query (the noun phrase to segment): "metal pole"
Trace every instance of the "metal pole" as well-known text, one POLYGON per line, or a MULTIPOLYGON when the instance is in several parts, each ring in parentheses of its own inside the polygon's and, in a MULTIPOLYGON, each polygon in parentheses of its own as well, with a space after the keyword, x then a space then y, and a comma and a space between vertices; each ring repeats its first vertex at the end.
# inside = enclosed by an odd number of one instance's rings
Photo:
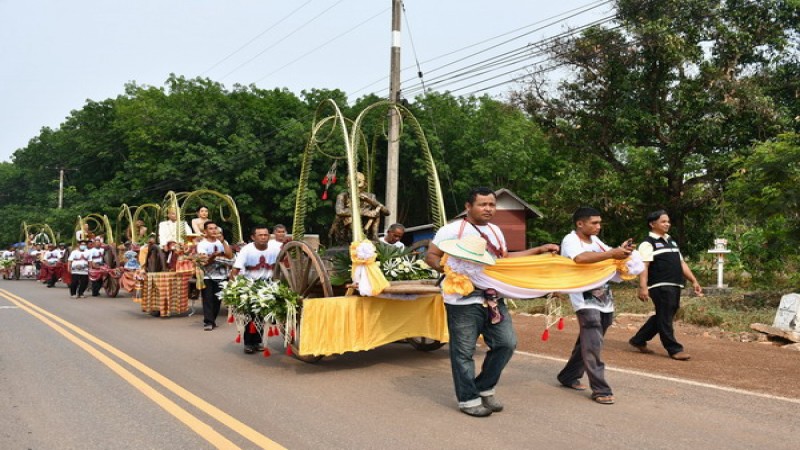
MULTIPOLYGON (((399 165, 399 141, 400 115, 393 107, 389 113, 389 123, 387 161, 386 200, 386 206, 390 213, 387 218, 384 229, 397 220, 399 165)), ((392 0, 392 39, 390 73, 390 101, 397 102, 399 98, 400 86, 400 62, 401 38, 400 31, 402 4, 401 0, 392 0)))
POLYGON ((58 205, 58 209, 62 209, 63 207, 63 199, 64 177, 64 169, 60 168, 59 194, 58 205))

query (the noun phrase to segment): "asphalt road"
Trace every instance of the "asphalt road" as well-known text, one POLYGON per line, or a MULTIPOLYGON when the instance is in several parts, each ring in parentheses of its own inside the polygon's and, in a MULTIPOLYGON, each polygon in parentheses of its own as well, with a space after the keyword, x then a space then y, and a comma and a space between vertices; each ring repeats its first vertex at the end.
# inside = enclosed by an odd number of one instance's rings
POLYGON ((271 339, 272 357, 242 354, 242 344, 234 344, 235 329, 226 324, 212 332, 202 332, 202 316, 157 318, 142 313, 130 297, 70 299, 64 285, 49 290, 34 281, 0 281, 0 449, 178 449, 283 447, 293 449, 523 449, 535 448, 760 449, 797 448, 793 431, 800 427, 800 401, 698 385, 611 369, 608 376, 617 396, 616 405, 598 405, 588 399, 590 395, 558 387, 554 379, 563 362, 539 355, 516 354, 498 388, 498 398, 506 404, 506 410, 484 419, 467 417, 456 410, 446 347, 430 353, 418 352, 403 344, 391 344, 375 350, 322 359, 318 364, 307 364, 285 355, 277 339, 271 339))

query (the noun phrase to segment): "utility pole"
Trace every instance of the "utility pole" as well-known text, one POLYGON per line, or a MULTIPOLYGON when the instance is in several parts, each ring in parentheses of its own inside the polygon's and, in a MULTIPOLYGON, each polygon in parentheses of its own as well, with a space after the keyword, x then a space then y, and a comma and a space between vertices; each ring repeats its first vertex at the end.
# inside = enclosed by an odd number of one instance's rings
MULTIPOLYGON (((395 109, 391 109, 389 115, 386 193, 386 206, 390 212, 386 220, 385 228, 397 221, 399 165, 399 140, 400 116, 395 109)), ((400 95, 400 71, 401 37, 400 30, 401 22, 402 0, 392 0, 392 39, 390 69, 390 101, 398 103, 400 95)))
POLYGON ((67 168, 62 166, 63 167, 45 167, 48 169, 59 170, 59 184, 58 205, 58 209, 63 209, 63 201, 64 181, 65 171, 70 170, 78 170, 76 169, 67 168))

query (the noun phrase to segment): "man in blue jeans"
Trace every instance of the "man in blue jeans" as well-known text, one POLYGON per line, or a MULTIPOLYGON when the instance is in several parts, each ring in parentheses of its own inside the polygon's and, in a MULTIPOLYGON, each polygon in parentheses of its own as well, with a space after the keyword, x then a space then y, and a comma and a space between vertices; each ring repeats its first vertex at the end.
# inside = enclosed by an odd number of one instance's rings
MULTIPOLYGON (((495 397, 495 387, 504 368, 513 355, 517 342, 511 319, 503 299, 492 299, 491 289, 477 289, 467 295, 443 294, 447 315, 450 340, 449 344, 452 372, 459 409, 470 416, 483 417, 502 410, 503 406, 495 397), (478 335, 483 335, 484 341, 489 348, 482 366, 482 372, 475 377, 474 354, 478 335), (489 315, 493 310, 490 304, 495 306, 495 310, 503 319, 496 323, 489 315)), ((487 264, 486 251, 493 258, 525 256, 549 252, 558 252, 559 247, 553 243, 518 252, 508 252, 504 236, 499 227, 490 223, 496 211, 496 195, 490 188, 480 187, 471 190, 465 203, 466 215, 464 219, 453 222, 438 230, 426 255, 428 265, 440 272, 444 271, 441 262, 444 252, 438 245, 452 246, 443 242, 477 237, 483 240, 484 250, 474 251, 471 257, 462 244, 458 259, 487 264)))

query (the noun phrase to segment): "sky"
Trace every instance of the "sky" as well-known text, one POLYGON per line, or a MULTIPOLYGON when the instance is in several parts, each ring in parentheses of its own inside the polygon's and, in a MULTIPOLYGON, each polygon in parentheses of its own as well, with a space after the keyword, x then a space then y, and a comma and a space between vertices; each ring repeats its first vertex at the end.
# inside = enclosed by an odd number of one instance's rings
MULTIPOLYGON (((391 41, 391 0, 59 0, 0 0, 0 161, 11 161, 13 152, 26 146, 45 127, 57 129, 73 110, 80 110, 88 100, 99 101, 123 95, 126 83, 162 87, 171 73, 188 78, 205 77, 231 88, 236 84, 253 85, 263 89, 286 88, 295 93, 315 88, 342 89, 351 100, 372 93, 388 96, 391 41)), ((429 90, 450 91, 457 95, 482 94, 501 96, 517 84, 513 82, 546 56, 536 53, 536 43, 613 15, 611 2, 604 0, 562 0, 558 2, 535 0, 405 0, 401 32, 402 89, 410 99, 420 93, 417 63, 429 90)))

